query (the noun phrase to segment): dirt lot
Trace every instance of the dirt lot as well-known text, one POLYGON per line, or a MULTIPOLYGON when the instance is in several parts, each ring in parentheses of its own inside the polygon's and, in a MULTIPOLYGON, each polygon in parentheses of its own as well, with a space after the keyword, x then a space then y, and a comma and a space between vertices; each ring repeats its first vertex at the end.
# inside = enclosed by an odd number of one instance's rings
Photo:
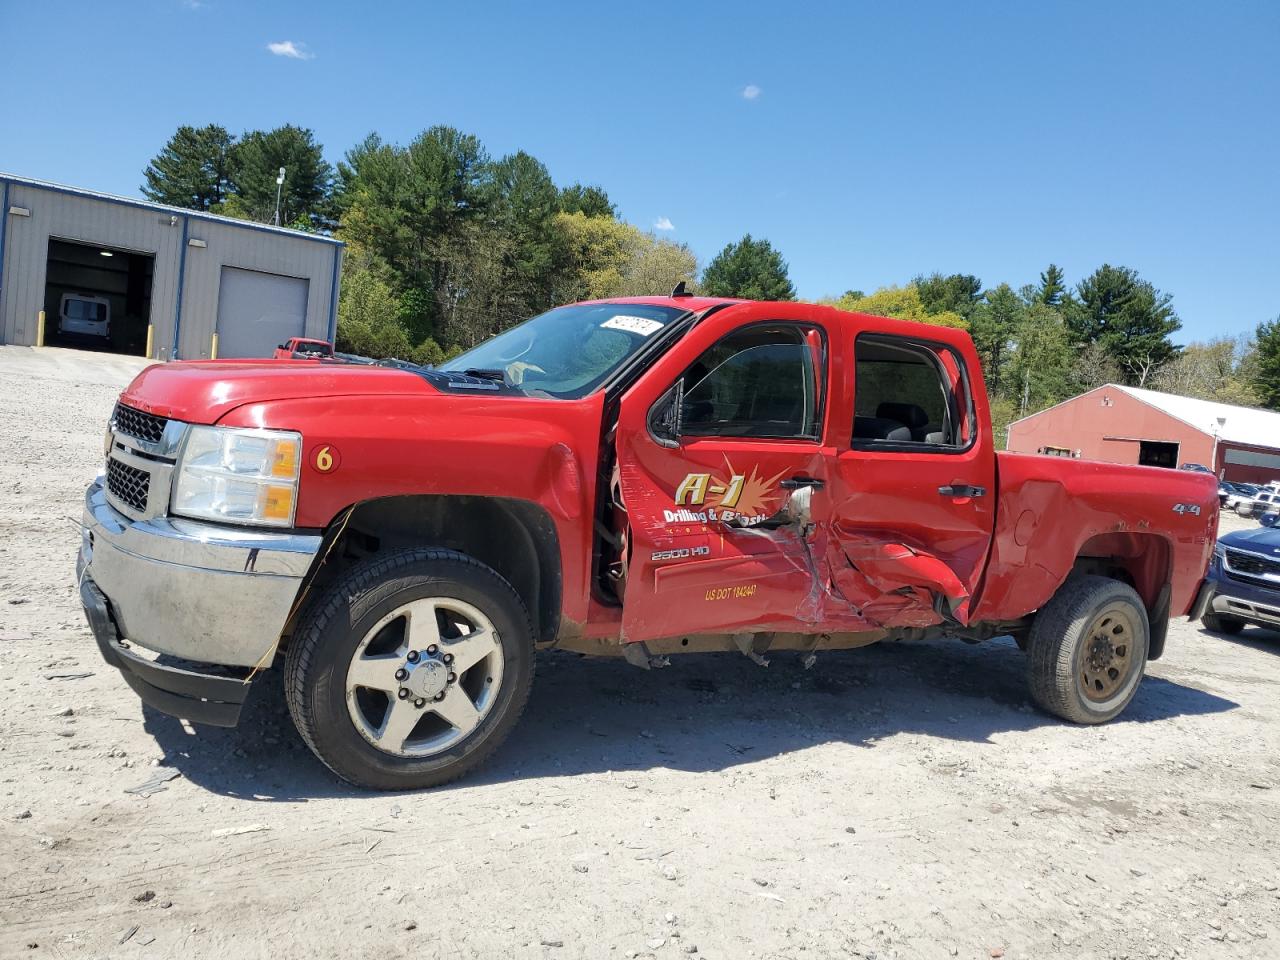
POLYGON ((413 795, 360 794, 330 777, 294 734, 275 673, 258 685, 238 730, 193 729, 142 707, 117 673, 99 661, 72 584, 81 491, 102 460, 102 430, 116 391, 139 365, 133 361, 0 346, 0 871, 0 957, 663 957, 760 958, 881 957, 1280 957, 1280 871, 1275 830, 1280 809, 1280 637, 1249 628, 1239 639, 1216 638, 1181 620, 1125 717, 1106 728, 1070 728, 1030 708, 1020 652, 1009 642, 888 645, 821 657, 810 672, 786 654, 762 670, 741 657, 690 657, 656 673, 562 654, 541 658, 530 707, 517 733, 482 773, 450 788, 413 795), (177 775, 151 796, 127 793, 168 768, 177 775))

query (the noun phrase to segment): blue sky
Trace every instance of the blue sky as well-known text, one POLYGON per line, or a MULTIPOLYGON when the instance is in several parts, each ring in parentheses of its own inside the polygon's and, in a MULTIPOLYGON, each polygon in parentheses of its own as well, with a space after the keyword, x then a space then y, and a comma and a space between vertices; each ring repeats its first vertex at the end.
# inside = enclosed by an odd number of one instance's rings
POLYGON ((241 2, 237 0, 142 0, 132 3, 11 3, 4 4, 0 170, 135 196, 144 166, 178 124, 222 123, 234 132, 290 122, 314 128, 331 161, 371 130, 399 143, 440 122, 477 134, 494 156, 522 148, 545 161, 558 183, 600 182, 630 221, 650 229, 664 218, 704 261, 745 232, 768 238, 783 252, 802 298, 907 281, 920 271, 971 272, 988 284, 1032 282, 1049 261, 1058 262, 1073 283, 1102 262, 1128 265, 1174 296, 1187 340, 1246 330, 1280 313, 1280 3, 1174 3, 626 4, 241 2))

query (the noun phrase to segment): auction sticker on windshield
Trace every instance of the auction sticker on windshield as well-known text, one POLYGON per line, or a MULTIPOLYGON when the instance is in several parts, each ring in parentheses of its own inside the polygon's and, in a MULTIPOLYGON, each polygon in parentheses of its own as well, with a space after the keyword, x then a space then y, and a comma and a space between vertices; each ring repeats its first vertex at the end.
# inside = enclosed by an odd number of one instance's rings
POLYGON ((628 315, 615 315, 600 325, 602 329, 615 329, 633 333, 643 336, 649 336, 662 328, 662 323, 651 319, 628 315))

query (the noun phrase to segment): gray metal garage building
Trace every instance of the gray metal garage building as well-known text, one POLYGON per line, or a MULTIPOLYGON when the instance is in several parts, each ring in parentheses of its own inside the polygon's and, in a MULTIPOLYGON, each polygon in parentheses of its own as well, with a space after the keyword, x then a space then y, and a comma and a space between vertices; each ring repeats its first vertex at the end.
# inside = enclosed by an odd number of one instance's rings
POLYGON ((218 358, 269 356, 275 345, 292 336, 334 338, 343 244, 332 238, 8 175, 0 176, 0 343, 36 345, 40 313, 45 312, 45 345, 83 346, 143 356, 149 341, 155 359, 218 358), (59 313, 68 295, 108 305, 110 337, 77 336, 59 331, 59 313))

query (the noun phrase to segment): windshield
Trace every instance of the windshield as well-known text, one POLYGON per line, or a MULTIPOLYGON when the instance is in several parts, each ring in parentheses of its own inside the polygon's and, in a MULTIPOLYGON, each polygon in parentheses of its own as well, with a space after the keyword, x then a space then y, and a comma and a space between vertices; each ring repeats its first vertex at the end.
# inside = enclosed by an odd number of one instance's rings
POLYGON ((600 303, 563 306, 537 316, 434 368, 438 370, 501 378, 508 385, 530 395, 572 399, 586 396, 667 325, 687 312, 671 307, 641 304, 600 303))

